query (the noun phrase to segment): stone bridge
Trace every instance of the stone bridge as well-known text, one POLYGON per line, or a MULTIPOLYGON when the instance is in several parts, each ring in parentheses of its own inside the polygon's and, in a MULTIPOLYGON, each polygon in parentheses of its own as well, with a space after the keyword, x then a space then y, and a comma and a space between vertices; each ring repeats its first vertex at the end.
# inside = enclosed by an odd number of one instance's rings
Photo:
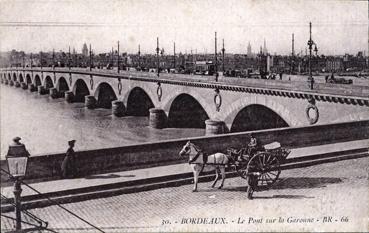
POLYGON ((0 70, 1 83, 10 85, 41 94, 49 94, 51 98, 64 98, 69 102, 84 102, 87 108, 112 108, 112 114, 122 118, 127 115, 136 116, 150 116, 150 126, 157 128, 173 127, 178 128, 206 128, 207 134, 212 134, 292 126, 297 127, 315 124, 323 124, 363 120, 369 119, 369 87, 336 84, 314 83, 313 90, 309 88, 305 80, 297 81, 247 79, 220 77, 216 82, 212 76, 205 76, 174 74, 160 74, 159 78, 155 73, 128 71, 123 71, 119 73, 109 70, 98 70, 58 68, 9 68, 0 70))

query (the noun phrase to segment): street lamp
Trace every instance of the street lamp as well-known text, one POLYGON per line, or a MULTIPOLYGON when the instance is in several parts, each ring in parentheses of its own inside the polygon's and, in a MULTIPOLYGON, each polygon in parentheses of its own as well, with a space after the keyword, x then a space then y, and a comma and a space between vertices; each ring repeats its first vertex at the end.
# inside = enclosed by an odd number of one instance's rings
POLYGON ((316 43, 312 40, 311 32, 312 24, 310 21, 309 26, 309 31, 310 37, 308 43, 307 43, 309 47, 309 70, 308 85, 310 89, 313 89, 314 79, 312 76, 312 71, 311 66, 312 54, 313 46, 314 44, 315 48, 314 50, 317 55, 317 53, 318 51, 316 43))
POLYGON ((223 58, 222 65, 222 70, 224 74, 225 72, 225 49, 224 44, 224 40, 223 38, 223 42, 222 55, 222 60, 223 58))
POLYGON ((55 52, 53 48, 52 57, 52 68, 55 69, 55 52))
POLYGON ((159 39, 157 36, 157 46, 156 50, 157 58, 157 75, 158 79, 160 75, 160 63, 159 50, 160 52, 159 45, 159 39))
POLYGON ((120 70, 120 56, 119 52, 120 54, 119 47, 119 40, 117 43, 117 56, 118 54, 117 61, 117 71, 119 74, 120 70))
POLYGON ((11 178, 15 180, 14 187, 14 199, 16 219, 16 224, 15 226, 16 230, 21 230, 21 195, 20 197, 22 191, 21 186, 21 179, 25 176, 27 167, 28 158, 29 154, 25 147, 25 145, 19 142, 20 138, 17 137, 12 140, 14 141, 9 147, 8 153, 7 153, 6 157, 8 168, 9 173, 11 176, 11 178))
POLYGON ((140 57, 141 53, 140 48, 140 43, 138 46, 138 68, 141 72, 141 61, 140 57))
POLYGON ((68 67, 70 71, 71 68, 71 54, 70 47, 69 45, 68 54, 68 67))
POLYGON ((91 43, 89 46, 89 69, 91 72, 93 64, 93 60, 91 59, 93 59, 92 54, 91 43))
POLYGON ((215 80, 217 83, 218 79, 218 75, 219 76, 218 72, 218 68, 217 53, 217 32, 215 32, 215 50, 214 54, 215 62, 215 80))

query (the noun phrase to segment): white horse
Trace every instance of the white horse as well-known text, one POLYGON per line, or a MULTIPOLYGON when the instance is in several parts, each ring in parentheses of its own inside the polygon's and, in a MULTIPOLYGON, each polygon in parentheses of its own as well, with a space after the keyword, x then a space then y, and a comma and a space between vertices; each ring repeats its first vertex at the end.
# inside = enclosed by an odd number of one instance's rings
POLYGON ((210 171, 215 170, 216 174, 215 180, 213 181, 212 188, 214 188, 218 180, 219 176, 218 169, 222 176, 222 180, 221 184, 217 189, 221 189, 223 186, 225 178, 225 166, 229 163, 230 159, 226 154, 221 153, 217 153, 210 155, 206 155, 195 145, 189 141, 188 141, 179 153, 180 156, 189 155, 189 163, 193 171, 194 177, 194 185, 193 192, 197 192, 197 187, 199 174, 203 171, 210 171))

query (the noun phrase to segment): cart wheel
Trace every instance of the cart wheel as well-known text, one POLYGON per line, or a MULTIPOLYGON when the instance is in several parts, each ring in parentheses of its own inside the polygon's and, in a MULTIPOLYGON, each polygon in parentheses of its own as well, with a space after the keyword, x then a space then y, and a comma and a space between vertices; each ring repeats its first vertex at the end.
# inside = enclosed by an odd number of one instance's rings
POLYGON ((254 156, 249 162, 247 166, 247 174, 248 174, 252 173, 257 174, 257 181, 255 185, 258 186, 269 186, 273 184, 278 178, 281 172, 280 165, 278 157, 270 153, 266 152, 260 152, 254 156))

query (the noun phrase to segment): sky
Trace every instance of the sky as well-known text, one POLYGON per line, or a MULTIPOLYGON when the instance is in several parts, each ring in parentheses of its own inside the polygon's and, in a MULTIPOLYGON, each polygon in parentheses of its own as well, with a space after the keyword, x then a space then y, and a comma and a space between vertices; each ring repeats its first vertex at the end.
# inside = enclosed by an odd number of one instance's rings
POLYGON ((359 51, 368 51, 368 1, 324 0, 141 0, 115 0, 110 1, 94 0, 0 0, 0 51, 21 50, 28 52, 49 51, 53 49, 67 51, 69 46, 81 52, 83 43, 91 44, 95 53, 107 52, 117 48, 117 41, 120 40, 120 52, 136 53, 140 43, 141 53, 154 53, 156 46, 156 38, 159 37, 159 47, 164 49, 167 54, 173 53, 173 43, 176 42, 176 52, 214 53, 214 33, 217 32, 218 42, 218 50, 220 50, 224 39, 226 53, 246 53, 249 41, 254 52, 258 52, 265 39, 269 53, 286 54, 291 54, 291 38, 293 32, 295 39, 295 51, 304 53, 309 36, 309 22, 312 22, 312 38, 317 45, 320 54, 330 55, 355 54, 359 51))

